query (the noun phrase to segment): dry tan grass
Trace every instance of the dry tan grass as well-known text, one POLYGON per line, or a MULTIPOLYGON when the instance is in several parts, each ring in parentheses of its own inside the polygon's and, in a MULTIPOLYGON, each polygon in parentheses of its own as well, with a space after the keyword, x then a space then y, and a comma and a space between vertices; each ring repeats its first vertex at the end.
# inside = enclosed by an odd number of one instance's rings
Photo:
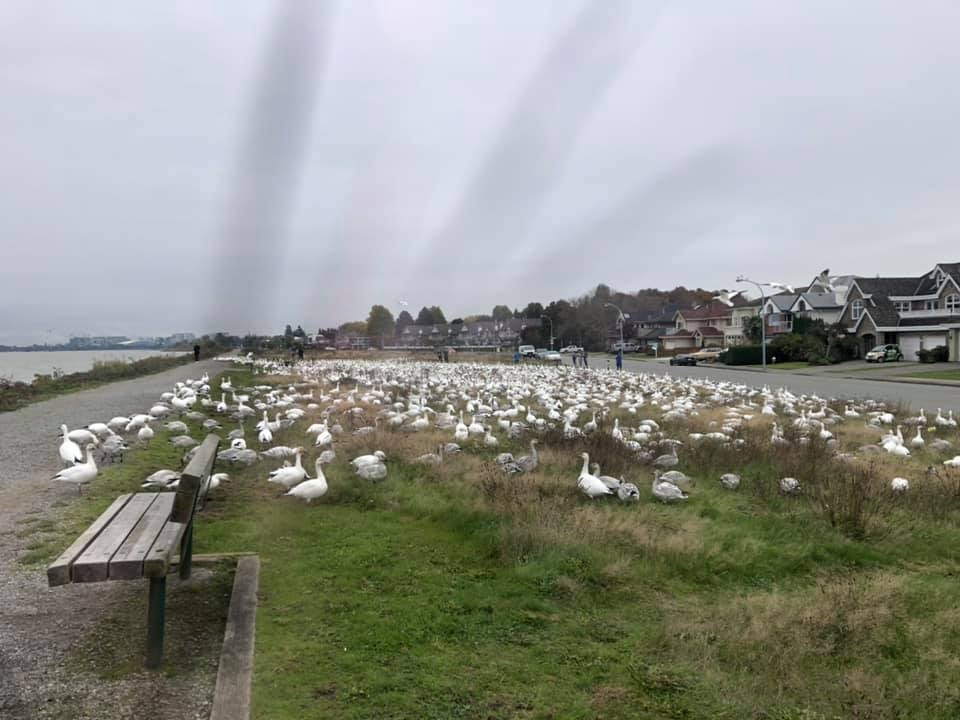
POLYGON ((858 576, 823 576, 811 587, 798 591, 776 591, 757 593, 721 600, 710 610, 701 605, 692 611, 681 604, 667 609, 661 641, 665 650, 693 663, 701 672, 714 672, 735 657, 742 671, 735 675, 758 693, 769 692, 772 687, 800 696, 822 686, 823 676, 840 656, 851 666, 847 676, 851 684, 844 692, 874 698, 879 696, 883 680, 869 671, 874 658, 868 655, 895 633, 896 625, 903 620, 894 614, 904 582, 903 577, 888 571, 858 576))
POLYGON ((629 508, 629 512, 625 512, 623 507, 595 504, 578 506, 573 513, 571 527, 575 537, 586 538, 593 542, 624 543, 632 550, 644 548, 670 554, 698 553, 704 550, 703 530, 704 524, 702 518, 685 516, 679 520, 667 519, 654 505, 646 504, 629 508))

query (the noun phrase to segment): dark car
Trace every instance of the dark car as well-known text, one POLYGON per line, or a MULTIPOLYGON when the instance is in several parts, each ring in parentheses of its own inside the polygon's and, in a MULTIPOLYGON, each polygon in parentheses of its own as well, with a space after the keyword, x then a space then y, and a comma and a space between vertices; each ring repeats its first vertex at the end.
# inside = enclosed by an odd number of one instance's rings
POLYGON ((670 358, 669 363, 670 365, 674 365, 697 366, 697 358, 689 354, 679 354, 670 358))

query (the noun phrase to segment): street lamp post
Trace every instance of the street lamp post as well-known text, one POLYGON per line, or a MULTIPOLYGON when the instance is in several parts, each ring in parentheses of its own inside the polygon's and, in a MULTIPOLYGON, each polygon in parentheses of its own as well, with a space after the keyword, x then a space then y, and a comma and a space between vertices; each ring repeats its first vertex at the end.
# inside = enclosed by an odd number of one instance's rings
POLYGON ((621 309, 615 304, 607 302, 608 303, 604 303, 604 307, 610 307, 618 311, 618 321, 620 341, 620 349, 622 353, 624 345, 623 328, 625 320, 625 316, 621 309))
POLYGON ((552 319, 548 316, 542 315, 540 320, 546 320, 550 322, 550 350, 552 351, 554 348, 554 341, 553 332, 552 319))
POLYGON ((761 304, 759 316, 761 320, 761 336, 762 358, 762 367, 765 371, 767 367, 766 356, 766 335, 765 330, 766 326, 765 315, 765 308, 766 296, 763 289, 763 285, 771 286, 784 287, 778 283, 765 283, 761 284, 749 279, 742 275, 738 275, 736 279, 737 283, 748 283, 754 285, 760 293, 761 297, 761 304))

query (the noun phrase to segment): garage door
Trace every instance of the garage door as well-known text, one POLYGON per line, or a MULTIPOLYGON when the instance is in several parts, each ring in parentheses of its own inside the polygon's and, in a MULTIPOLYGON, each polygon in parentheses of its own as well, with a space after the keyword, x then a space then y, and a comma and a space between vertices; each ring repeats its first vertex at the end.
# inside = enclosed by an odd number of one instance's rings
POLYGON ((921 335, 912 335, 900 334, 898 340, 899 345, 905 361, 911 361, 915 362, 919 359, 916 353, 921 347, 920 343, 921 335))
POLYGON ((923 347, 928 350, 941 345, 946 345, 946 333, 940 333, 932 334, 928 333, 923 335, 923 347))

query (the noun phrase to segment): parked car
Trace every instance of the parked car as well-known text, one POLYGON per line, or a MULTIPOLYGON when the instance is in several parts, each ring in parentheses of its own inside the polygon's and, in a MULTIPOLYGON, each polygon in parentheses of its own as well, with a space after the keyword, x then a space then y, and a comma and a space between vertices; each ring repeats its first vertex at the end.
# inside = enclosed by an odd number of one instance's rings
POLYGON ((722 352, 721 348, 710 347, 712 348, 704 348, 691 355, 692 357, 701 362, 713 362, 717 360, 722 352))
MULTIPOLYGON (((639 347, 636 343, 628 341, 624 341, 622 345, 624 353, 634 353, 638 351, 639 347)), ((619 341, 611 344, 611 352, 615 353, 621 348, 621 344, 619 341)))
POLYGON ((528 358, 532 358, 537 356, 535 347, 532 345, 520 345, 518 349, 522 357, 528 358))
POLYGON ((540 357, 544 360, 549 361, 556 363, 562 363, 563 356, 557 351, 549 350, 540 357))
POLYGON ((573 353, 577 353, 582 351, 581 347, 574 345, 570 345, 560 349, 559 352, 564 354, 573 353))
POLYGON ((865 355, 865 361, 870 362, 899 361, 903 359, 903 355, 898 345, 890 344, 884 345, 876 346, 865 355))
POLYGON ((693 366, 697 366, 697 358, 691 354, 680 354, 670 357, 669 364, 673 366, 678 365, 693 366))

